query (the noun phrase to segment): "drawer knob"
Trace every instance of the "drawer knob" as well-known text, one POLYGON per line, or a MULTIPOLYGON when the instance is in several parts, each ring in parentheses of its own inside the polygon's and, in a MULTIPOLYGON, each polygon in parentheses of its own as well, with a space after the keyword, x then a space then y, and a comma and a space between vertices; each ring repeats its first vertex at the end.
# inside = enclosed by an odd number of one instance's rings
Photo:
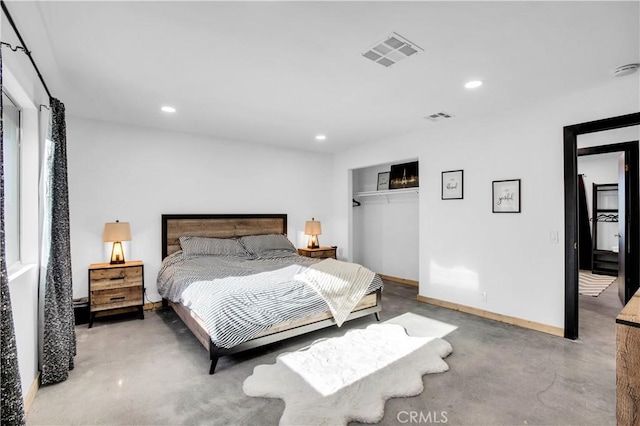
POLYGON ((125 298, 125 296, 121 296, 117 297, 113 297, 110 299, 111 301, 120 300, 124 300, 125 298))

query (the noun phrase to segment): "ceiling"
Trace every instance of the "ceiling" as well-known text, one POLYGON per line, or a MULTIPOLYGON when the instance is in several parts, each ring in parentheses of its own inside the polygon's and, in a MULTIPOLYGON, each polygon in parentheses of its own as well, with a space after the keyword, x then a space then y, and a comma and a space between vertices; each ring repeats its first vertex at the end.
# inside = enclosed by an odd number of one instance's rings
MULTIPOLYGON (((623 64, 640 62, 640 2, 531 2, 511 1, 489 2, 378 1, 334 2, 287 1, 283 2, 153 1, 134 2, 58 1, 29 2, 9 1, 5 2, 52 93, 65 103, 68 115, 204 135, 232 141, 245 141, 333 153, 350 145, 380 141, 448 124, 423 118, 442 111, 454 115, 446 123, 486 116, 611 82, 613 69, 623 64), (387 68, 360 55, 394 31, 425 50, 387 68), (473 79, 484 80, 484 85, 474 90, 464 89, 464 83, 473 79), (162 105, 173 105, 178 111, 172 115, 160 111, 162 105), (328 138, 320 143, 313 137, 321 132, 328 138)), ((640 78, 638 73, 618 78, 640 78)))

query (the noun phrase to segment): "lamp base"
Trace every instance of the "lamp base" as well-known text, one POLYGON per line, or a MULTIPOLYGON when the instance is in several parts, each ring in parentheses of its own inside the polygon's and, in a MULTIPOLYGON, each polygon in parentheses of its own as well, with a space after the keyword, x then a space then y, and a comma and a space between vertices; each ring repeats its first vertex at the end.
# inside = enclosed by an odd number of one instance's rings
POLYGON ((110 264, 124 264, 125 262, 124 253, 121 242, 114 242, 112 249, 111 255, 110 264))
POLYGON ((311 235, 309 239, 309 242, 307 248, 310 249, 315 249, 319 248, 319 244, 318 240, 317 235, 311 235))

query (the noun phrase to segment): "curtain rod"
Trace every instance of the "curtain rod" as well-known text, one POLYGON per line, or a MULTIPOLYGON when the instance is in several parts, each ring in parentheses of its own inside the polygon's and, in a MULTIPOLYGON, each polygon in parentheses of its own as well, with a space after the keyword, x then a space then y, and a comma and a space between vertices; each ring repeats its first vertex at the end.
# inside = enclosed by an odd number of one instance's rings
POLYGON ((52 99, 52 96, 45 82, 43 77, 38 68, 28 48, 16 26, 11 15, 8 10, 4 1, 0 0, 0 3, 3 11, 12 27, 20 42, 22 47, 19 46, 15 48, 8 44, 3 42, 2 45, 6 45, 10 47, 12 51, 17 51, 18 49, 23 50, 28 57, 40 80, 44 88, 50 99, 52 99))

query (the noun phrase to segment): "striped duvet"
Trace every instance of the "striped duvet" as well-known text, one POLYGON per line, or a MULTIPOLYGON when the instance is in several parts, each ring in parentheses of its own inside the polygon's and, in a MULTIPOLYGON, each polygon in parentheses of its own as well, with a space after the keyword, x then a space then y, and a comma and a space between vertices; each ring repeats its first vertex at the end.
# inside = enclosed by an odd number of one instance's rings
MULTIPOLYGON (((293 254, 289 256, 248 260, 247 257, 186 255, 181 251, 165 258, 158 276, 158 290, 164 298, 181 303, 195 312, 203 321, 213 343, 220 348, 230 348, 250 339, 276 324, 328 311, 327 302, 310 286, 295 277, 304 273, 319 260, 293 254)), ((366 295, 382 287, 382 280, 376 274, 366 290, 366 295)))

